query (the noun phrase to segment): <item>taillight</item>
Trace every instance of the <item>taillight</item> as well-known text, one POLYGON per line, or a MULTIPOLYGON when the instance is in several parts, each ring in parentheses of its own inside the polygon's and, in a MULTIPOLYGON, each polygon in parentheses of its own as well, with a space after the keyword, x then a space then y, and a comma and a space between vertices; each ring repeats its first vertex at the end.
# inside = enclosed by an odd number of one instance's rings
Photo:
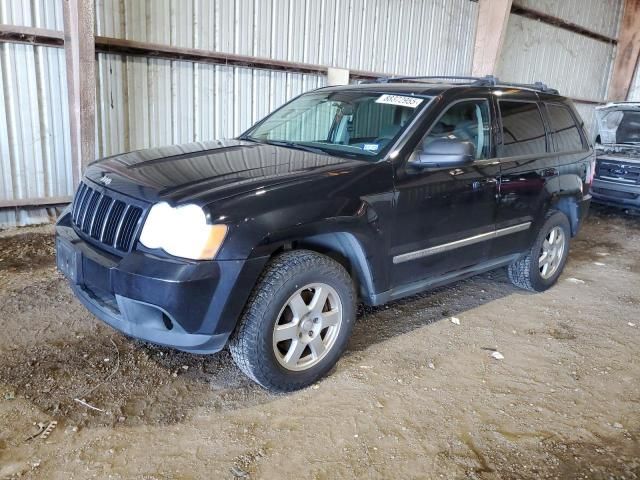
POLYGON ((589 162, 588 169, 586 177, 586 183, 590 185, 593 183, 594 175, 595 177, 596 167, 596 157, 594 153, 591 158, 589 162))

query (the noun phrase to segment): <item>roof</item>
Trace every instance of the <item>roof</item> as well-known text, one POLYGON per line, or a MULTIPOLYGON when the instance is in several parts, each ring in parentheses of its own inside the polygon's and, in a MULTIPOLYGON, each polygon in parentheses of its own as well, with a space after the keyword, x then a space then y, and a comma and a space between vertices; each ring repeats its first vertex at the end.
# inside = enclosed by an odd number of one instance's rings
POLYGON ((347 90, 361 90, 402 94, 433 96, 438 95, 445 91, 455 88, 476 88, 480 89, 493 88, 504 88, 560 96, 557 90, 549 88, 544 83, 525 84, 502 82, 494 77, 486 77, 399 77, 383 78, 376 81, 338 86, 323 87, 319 89, 336 91, 347 90))
POLYGON ((400 83, 387 83, 368 82, 364 83, 335 86, 322 87, 317 90, 343 91, 352 90, 372 91, 386 93, 409 94, 430 96, 434 96, 452 88, 462 86, 469 87, 469 85, 441 84, 410 82, 400 83))

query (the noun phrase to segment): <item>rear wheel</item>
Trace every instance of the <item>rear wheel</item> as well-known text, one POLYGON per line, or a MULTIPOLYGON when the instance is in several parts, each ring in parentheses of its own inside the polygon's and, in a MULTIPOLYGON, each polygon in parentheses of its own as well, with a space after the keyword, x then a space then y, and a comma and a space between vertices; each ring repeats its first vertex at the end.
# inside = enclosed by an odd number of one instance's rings
POLYGON ((330 258, 312 251, 299 250, 285 253, 272 260, 263 273, 250 298, 234 335, 230 342, 230 350, 235 362, 245 374, 265 388, 276 391, 290 391, 310 385, 326 374, 338 360, 345 348, 355 319, 355 292, 351 278, 342 266, 330 258))
POLYGON ((513 284, 521 288, 536 291, 544 291, 556 283, 563 269, 567 259, 569 249, 570 227, 567 217, 562 212, 554 212, 548 217, 540 230, 536 239, 527 255, 508 266, 508 275, 513 284))

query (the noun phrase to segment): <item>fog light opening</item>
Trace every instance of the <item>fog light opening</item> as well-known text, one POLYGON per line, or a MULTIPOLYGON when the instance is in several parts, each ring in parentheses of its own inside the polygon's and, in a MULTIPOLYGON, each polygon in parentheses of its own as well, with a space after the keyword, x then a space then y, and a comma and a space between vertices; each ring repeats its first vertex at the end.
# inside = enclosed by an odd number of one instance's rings
POLYGON ((162 314, 162 319, 164 324, 168 331, 173 329, 173 323, 169 316, 167 314, 163 313, 162 314))

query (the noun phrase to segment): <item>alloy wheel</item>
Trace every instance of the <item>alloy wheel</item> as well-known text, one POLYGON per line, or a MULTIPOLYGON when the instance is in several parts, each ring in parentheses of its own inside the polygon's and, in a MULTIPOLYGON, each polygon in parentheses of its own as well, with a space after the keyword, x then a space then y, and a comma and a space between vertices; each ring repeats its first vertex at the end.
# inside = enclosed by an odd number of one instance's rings
POLYGON ((550 230, 542 244, 538 262, 540 273, 543 279, 547 279, 553 276, 557 271, 561 264, 566 246, 566 240, 564 230, 559 226, 555 226, 550 230))
POLYGON ((291 295, 280 312, 273 331, 273 350, 276 358, 281 365, 288 370, 297 371, 306 370, 316 365, 327 355, 334 345, 338 337, 343 317, 343 310, 341 301, 335 289, 325 283, 312 283, 301 288, 291 295))

